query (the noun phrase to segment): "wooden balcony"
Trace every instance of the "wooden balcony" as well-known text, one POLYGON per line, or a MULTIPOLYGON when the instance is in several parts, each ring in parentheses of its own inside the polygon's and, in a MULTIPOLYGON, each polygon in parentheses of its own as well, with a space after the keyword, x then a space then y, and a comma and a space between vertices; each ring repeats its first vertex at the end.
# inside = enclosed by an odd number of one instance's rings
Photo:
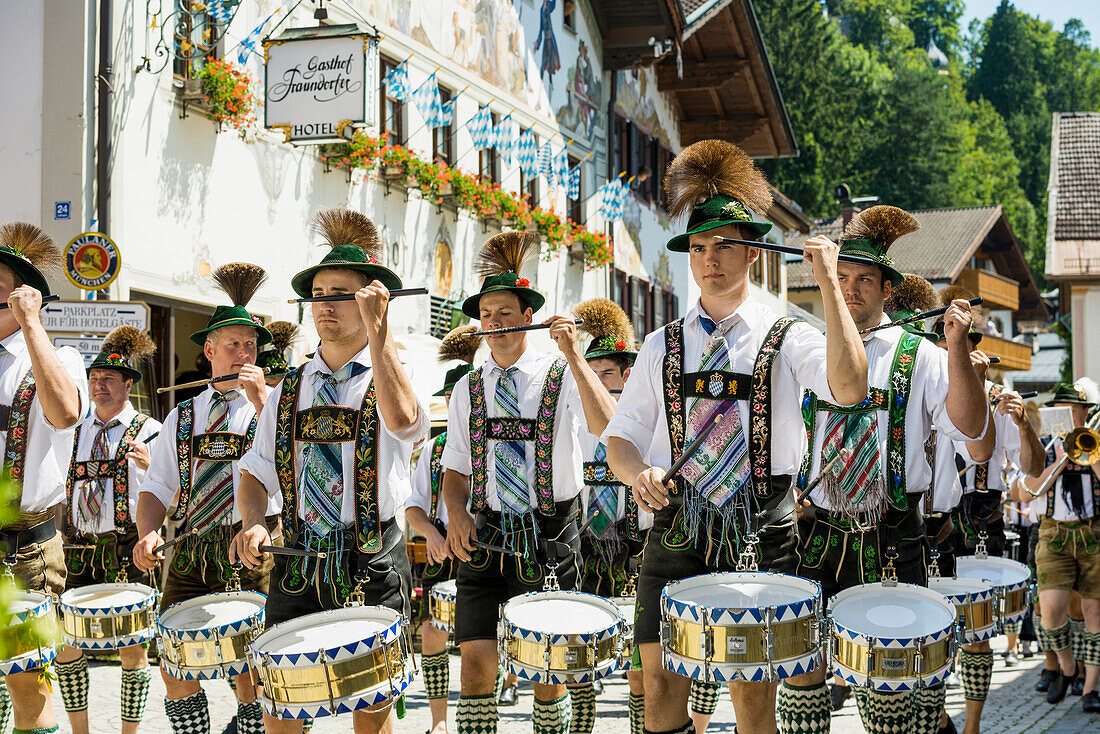
POLYGON ((970 269, 961 272, 955 283, 975 293, 984 299, 983 307, 987 310, 1006 309, 1012 311, 1018 310, 1020 305, 1019 286, 1017 281, 988 270, 970 269))
POLYGON ((999 369, 1004 371, 1017 370, 1029 370, 1031 366, 1032 347, 1028 344, 1016 342, 1000 337, 985 334, 978 348, 991 357, 1000 357, 1000 364, 991 366, 991 369, 999 369))

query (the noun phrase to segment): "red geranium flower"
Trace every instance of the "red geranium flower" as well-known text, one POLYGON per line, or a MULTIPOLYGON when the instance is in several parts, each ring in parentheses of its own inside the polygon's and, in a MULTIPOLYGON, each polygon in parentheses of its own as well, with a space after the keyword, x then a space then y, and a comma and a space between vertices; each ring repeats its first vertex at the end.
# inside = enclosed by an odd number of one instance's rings
POLYGON ((530 281, 526 278, 518 278, 515 285, 518 287, 523 287, 525 288, 530 286, 530 281))
POLYGON ((626 348, 626 344, 624 340, 617 340, 614 345, 615 349, 619 351, 624 351, 626 348))
POLYGON ((122 356, 117 353, 113 353, 109 355, 108 359, 111 360, 121 360, 122 356))

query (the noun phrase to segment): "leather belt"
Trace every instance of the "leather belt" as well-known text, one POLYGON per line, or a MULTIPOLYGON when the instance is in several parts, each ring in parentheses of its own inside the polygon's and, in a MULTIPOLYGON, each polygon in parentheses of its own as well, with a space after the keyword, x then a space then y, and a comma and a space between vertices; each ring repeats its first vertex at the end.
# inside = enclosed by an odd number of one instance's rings
POLYGON ((51 518, 29 528, 20 530, 0 530, 0 554, 9 559, 14 556, 18 551, 27 546, 48 541, 56 535, 56 525, 54 519, 51 518))

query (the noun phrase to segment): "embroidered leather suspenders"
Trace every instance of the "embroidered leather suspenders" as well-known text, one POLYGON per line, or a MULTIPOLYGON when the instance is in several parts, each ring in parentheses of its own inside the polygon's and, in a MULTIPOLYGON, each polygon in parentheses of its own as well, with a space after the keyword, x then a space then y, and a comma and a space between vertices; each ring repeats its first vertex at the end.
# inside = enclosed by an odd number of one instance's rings
POLYGON ((245 435, 228 432, 194 434, 194 397, 180 403, 177 408, 177 429, 176 434, 178 470, 180 481, 179 499, 176 512, 171 516, 174 521, 184 520, 188 515, 192 489, 192 458, 200 458, 213 461, 238 461, 250 448, 256 433, 257 420, 254 416, 245 435))
POLYGON ((447 435, 444 431, 434 439, 430 448, 431 453, 429 459, 430 489, 430 510, 427 516, 430 522, 435 523, 438 513, 443 472, 441 460, 445 448, 447 435))
POLYGON ((13 480, 19 483, 21 496, 22 484, 25 474, 25 463, 28 446, 29 414, 36 389, 32 370, 28 370, 21 381, 14 394, 11 406, 0 406, 8 409, 6 418, 3 422, 6 427, 7 433, 3 472, 13 480))
POLYGON ((138 413, 133 417, 119 442, 114 458, 103 460, 77 461, 77 455, 83 424, 77 427, 74 437, 73 451, 66 486, 68 507, 73 507, 75 485, 77 481, 85 481, 102 478, 113 479, 112 490, 114 501, 114 523, 116 532, 125 533, 133 527, 134 521, 129 512, 129 463, 125 457, 128 447, 128 443, 136 438, 150 416, 138 413))

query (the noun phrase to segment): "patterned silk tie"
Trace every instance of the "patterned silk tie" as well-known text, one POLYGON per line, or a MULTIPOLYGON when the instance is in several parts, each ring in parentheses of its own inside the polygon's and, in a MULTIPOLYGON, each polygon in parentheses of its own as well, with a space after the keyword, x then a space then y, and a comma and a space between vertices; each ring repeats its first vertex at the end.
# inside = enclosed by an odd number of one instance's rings
MULTIPOLYGON (((213 527, 220 524, 229 524, 224 522, 231 517, 233 505, 233 491, 232 462, 197 459, 195 471, 195 499, 189 518, 190 528, 200 537, 213 527)), ((207 424, 206 433, 227 432, 229 427, 229 404, 240 394, 235 390, 230 390, 223 393, 215 393, 211 400, 207 424)))
POLYGON ((828 466, 839 454, 840 458, 833 464, 826 479, 828 486, 848 499, 853 506, 861 506, 870 490, 883 484, 877 420, 873 411, 854 413, 828 413, 822 447, 822 467, 828 466))
MULTIPOLYGON (((618 488, 614 486, 595 484, 591 489, 589 504, 589 526, 593 535, 597 537, 602 537, 607 529, 614 524, 618 509, 618 488)), ((606 463, 606 449, 603 442, 599 442, 595 450, 594 461, 600 463, 606 463)), ((599 467, 597 471, 610 471, 603 467, 599 467)), ((603 479, 599 475, 597 479, 603 479)))
MULTIPOLYGON (((495 448, 495 472, 498 496, 504 509, 509 513, 516 515, 526 514, 531 508, 527 479, 526 458, 526 447, 522 441, 498 441, 495 448)), ((520 413, 515 373, 519 369, 513 366, 506 369, 495 367, 494 371, 498 377, 495 394, 495 400, 499 417, 520 417, 520 413)))
MULTIPOLYGON (((86 481, 83 486, 78 505, 79 516, 85 528, 93 527, 105 496, 107 477, 99 477, 86 481)), ((93 443, 91 457, 92 461, 104 461, 110 458, 109 449, 108 431, 121 424, 117 419, 112 419, 105 425, 97 418, 94 423, 98 430, 93 443)))
MULTIPOLYGON (((736 401, 692 398, 689 403, 687 438, 691 442, 722 409, 729 408, 720 424, 709 435, 700 449, 685 464, 682 472, 685 478, 700 494, 716 507, 723 508, 745 486, 750 474, 747 443, 736 401)), ((724 336, 710 318, 701 315, 700 323, 710 337, 705 347, 700 372, 730 371, 731 365, 728 349, 724 336)))
MULTIPOLYGON (((342 528, 341 515, 343 484, 342 443, 307 443, 304 450, 303 465, 300 482, 306 523, 317 535, 326 535, 336 528, 342 528)), ((319 373, 322 383, 314 399, 313 406, 339 405, 339 385, 351 378, 366 371, 367 367, 355 362, 349 362, 332 374, 319 373)))

